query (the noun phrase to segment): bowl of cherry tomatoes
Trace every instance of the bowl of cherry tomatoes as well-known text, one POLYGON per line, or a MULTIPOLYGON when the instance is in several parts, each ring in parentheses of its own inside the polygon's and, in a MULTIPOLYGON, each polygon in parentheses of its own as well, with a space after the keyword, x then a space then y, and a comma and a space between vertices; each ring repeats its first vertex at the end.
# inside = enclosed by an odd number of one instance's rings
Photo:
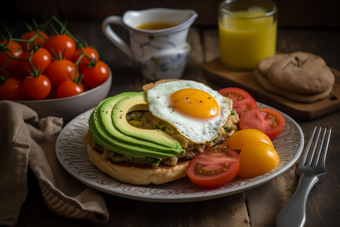
POLYGON ((99 102, 106 98, 109 92, 111 86, 112 78, 111 70, 109 68, 109 75, 106 81, 102 84, 92 89, 85 91, 80 94, 68 97, 62 98, 47 99, 39 100, 22 100, 14 101, 25 105, 36 111, 40 119, 41 118, 52 116, 59 117, 64 119, 65 122, 71 120, 80 114, 98 105, 99 102))
POLYGON ((67 121, 72 119, 78 115, 95 106, 108 95, 111 86, 112 78, 112 73, 110 69, 100 58, 98 53, 95 48, 80 42, 55 18, 51 18, 47 23, 58 22, 62 27, 63 33, 56 33, 49 36, 36 25, 35 28, 26 32, 19 38, 13 38, 9 33, 6 39, 0 41, 0 100, 8 100, 20 103, 25 105, 37 112, 40 118, 51 116, 59 117, 67 121))

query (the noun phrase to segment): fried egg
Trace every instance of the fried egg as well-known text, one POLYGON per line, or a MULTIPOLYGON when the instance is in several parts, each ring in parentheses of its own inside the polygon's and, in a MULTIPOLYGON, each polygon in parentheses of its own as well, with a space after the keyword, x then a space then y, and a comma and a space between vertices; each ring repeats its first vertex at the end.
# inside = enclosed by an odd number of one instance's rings
POLYGON ((221 95, 204 84, 193 81, 179 80, 159 84, 148 90, 147 91, 147 100, 149 104, 149 110, 154 116, 167 122, 171 125, 176 128, 179 133, 194 143, 201 144, 211 141, 218 137, 218 133, 221 127, 225 124, 232 109, 232 100, 221 95))

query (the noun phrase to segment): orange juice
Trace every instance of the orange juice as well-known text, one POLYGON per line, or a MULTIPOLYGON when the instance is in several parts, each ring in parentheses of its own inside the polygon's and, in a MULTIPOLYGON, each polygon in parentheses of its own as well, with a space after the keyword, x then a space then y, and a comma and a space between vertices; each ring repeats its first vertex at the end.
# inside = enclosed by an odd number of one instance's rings
POLYGON ((267 57, 274 55, 276 50, 277 21, 271 16, 265 17, 266 13, 262 12, 250 12, 238 12, 232 13, 232 17, 226 16, 219 18, 219 34, 220 58, 223 64, 224 65, 229 68, 239 70, 253 70, 261 60, 267 57))

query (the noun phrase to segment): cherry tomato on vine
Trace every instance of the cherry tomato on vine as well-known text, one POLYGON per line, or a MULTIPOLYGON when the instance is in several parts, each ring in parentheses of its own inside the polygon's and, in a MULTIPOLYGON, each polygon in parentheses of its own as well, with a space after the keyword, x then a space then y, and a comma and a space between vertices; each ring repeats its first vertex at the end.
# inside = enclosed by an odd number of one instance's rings
MULTIPOLYGON (((44 73, 47 69, 51 63, 51 56, 49 52, 45 49, 41 47, 36 51, 32 53, 30 51, 26 51, 23 55, 22 58, 28 60, 32 54, 31 62, 36 70, 40 73, 44 73)), ((19 72, 27 75, 31 74, 34 70, 31 65, 28 61, 21 61, 19 66, 20 68, 19 72)))
POLYGON ((276 137, 282 132, 285 127, 286 121, 283 115, 278 111, 274 109, 270 108, 257 108, 249 111, 243 114, 240 119, 239 124, 240 128, 243 129, 256 129, 261 131, 267 135, 270 139, 274 139, 276 137))
POLYGON ((8 62, 9 56, 11 56, 17 58, 21 58, 23 54, 23 50, 19 43, 18 43, 14 41, 3 40, 5 41, 1 41, 0 44, 6 45, 7 43, 7 47, 3 46, 0 52, 0 68, 1 68, 6 64, 5 68, 4 69, 8 72, 13 71, 19 65, 20 61, 21 60, 11 59, 8 62), (7 65, 6 63, 7 61, 7 65))
POLYGON ((23 84, 23 88, 25 95, 29 98, 33 100, 41 100, 46 98, 49 94, 51 90, 51 83, 49 79, 44 75, 40 75, 36 77, 30 77, 26 78, 23 84))
POLYGON ((54 59, 59 59, 61 58, 70 60, 73 56, 75 52, 76 48, 76 44, 74 40, 69 36, 64 34, 60 35, 54 35, 50 37, 49 38, 42 47, 46 48, 54 59))
POLYGON ((233 108, 240 116, 245 112, 249 111, 249 110, 257 108, 257 103, 253 97, 246 91, 242 89, 234 87, 229 87, 219 90, 218 92, 224 96, 232 99, 233 101, 233 108))
POLYGON ((100 61, 98 61, 94 67, 89 67, 87 66, 82 70, 83 78, 82 80, 88 87, 93 88, 98 86, 105 82, 109 76, 109 70, 107 66, 104 62, 100 61))
POLYGON ((69 60, 63 59, 59 59, 61 60, 56 60, 51 63, 46 72, 47 77, 48 77, 53 85, 58 86, 63 82, 66 80, 74 80, 77 74, 77 70, 75 64, 69 60))
POLYGON ((227 148, 210 148, 201 153, 200 153, 193 158, 189 163, 186 170, 188 176, 191 181, 196 184, 203 187, 217 187, 226 183, 230 181, 236 177, 239 171, 240 167, 239 156, 237 152, 227 148))
MULTIPOLYGON (((82 57, 78 65, 78 69, 81 70, 87 65, 90 64, 90 60, 86 57, 87 56, 91 58, 94 62, 98 62, 99 60, 99 55, 97 51, 94 48, 90 47, 82 47, 84 54, 87 55, 82 57)), ((79 59, 82 53, 81 49, 79 47, 75 52, 75 53, 72 59, 72 62, 76 63, 79 59)))
POLYGON ((84 90, 82 86, 78 84, 71 80, 67 80, 63 82, 58 86, 57 93, 57 97, 59 98, 63 98, 72 96, 80 94, 84 92, 84 90))
POLYGON ((13 78, 9 78, 1 85, 0 86, 0 99, 7 100, 23 100, 24 96, 23 87, 22 83, 17 79, 13 78))
POLYGON ((258 141, 250 142, 244 145, 239 155, 240 161, 240 168, 238 176, 247 178, 254 177, 264 174, 275 168, 279 164, 280 160, 279 156, 275 149, 271 146, 266 143, 258 141))
POLYGON ((31 50, 33 49, 35 45, 32 43, 34 43, 39 47, 43 46, 43 45, 46 41, 48 39, 48 35, 44 32, 43 31, 39 31, 33 30, 34 31, 29 31, 23 34, 21 38, 23 40, 31 40, 35 35, 36 37, 31 41, 33 42, 22 42, 20 43, 21 47, 25 50, 31 50), (36 34, 39 34, 37 37, 36 34))

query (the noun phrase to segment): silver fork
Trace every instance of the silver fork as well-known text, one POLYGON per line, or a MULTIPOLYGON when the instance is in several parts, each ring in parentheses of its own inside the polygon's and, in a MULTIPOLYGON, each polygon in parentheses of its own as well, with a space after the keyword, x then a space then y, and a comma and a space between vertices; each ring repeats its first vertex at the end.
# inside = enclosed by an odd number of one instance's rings
POLYGON ((304 151, 304 153, 296 170, 296 175, 300 176, 299 185, 298 183, 297 189, 294 194, 289 201, 288 201, 279 214, 276 219, 276 227, 300 227, 304 226, 306 219, 306 202, 309 194, 311 190, 316 183, 321 182, 324 177, 326 173, 326 167, 325 162, 329 144, 331 133, 331 129, 329 129, 327 140, 325 143, 324 151, 322 154, 322 148, 323 148, 327 130, 327 128, 325 128, 319 149, 317 153, 315 152, 318 144, 319 138, 321 131, 321 126, 318 132, 314 145, 311 150, 311 146, 317 127, 315 127, 312 135, 304 151))

